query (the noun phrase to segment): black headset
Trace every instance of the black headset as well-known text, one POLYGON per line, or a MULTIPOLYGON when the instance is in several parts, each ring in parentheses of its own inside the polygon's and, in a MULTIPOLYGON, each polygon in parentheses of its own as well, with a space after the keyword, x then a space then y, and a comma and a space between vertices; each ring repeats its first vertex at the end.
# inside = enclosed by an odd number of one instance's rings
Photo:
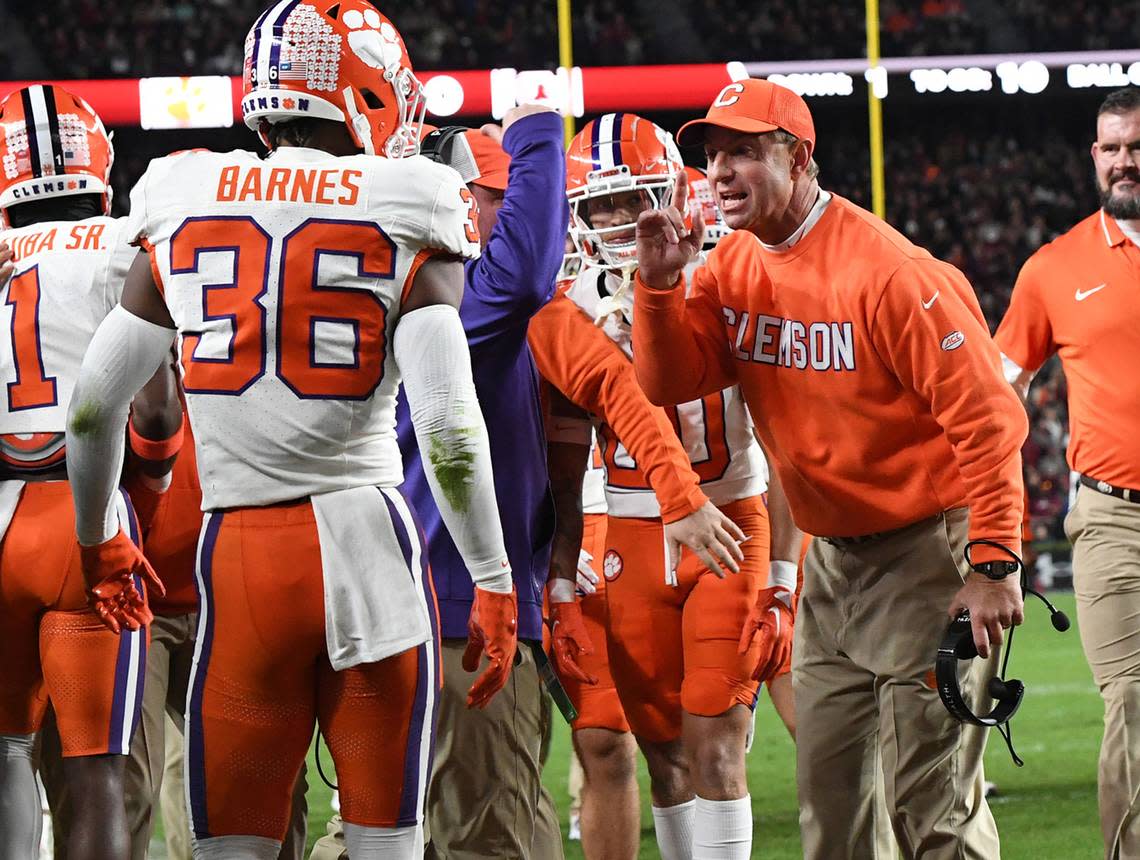
MULTIPOLYGON (((974 714, 963 697, 958 680, 958 660, 973 660, 978 654, 973 637, 969 612, 965 609, 950 625, 938 650, 936 661, 935 674, 940 698, 951 715, 961 722, 996 728, 1005 741, 1015 764, 1020 767, 1024 764, 1014 750, 1009 722, 1019 708, 1025 693, 1025 685, 1018 679, 1005 677, 1013 642, 1014 628, 1010 628, 1000 673, 987 683, 987 693, 997 702, 989 713, 982 715, 974 714)), ((1052 627, 1060 633, 1070 628, 1069 618, 1054 606, 1045 596, 1029 587, 1025 565, 1018 555, 1002 545, 990 540, 981 539, 968 542, 965 548, 966 562, 973 569, 977 569, 970 557, 973 546, 984 545, 999 549, 1008 554, 1017 568, 1023 595, 1033 595, 1043 602, 1050 611, 1052 627)))
POLYGON ((452 150, 457 136, 461 135, 469 129, 463 126, 446 126, 434 130, 424 137, 421 141, 419 154, 424 156, 433 161, 446 165, 451 166, 452 150))

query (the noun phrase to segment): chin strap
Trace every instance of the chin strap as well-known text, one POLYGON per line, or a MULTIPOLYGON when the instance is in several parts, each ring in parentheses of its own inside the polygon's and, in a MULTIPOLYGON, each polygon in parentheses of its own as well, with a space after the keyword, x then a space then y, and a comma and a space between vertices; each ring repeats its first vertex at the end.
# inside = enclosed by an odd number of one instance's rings
POLYGON ((624 319, 628 322, 632 322, 626 318, 626 308, 623 299, 631 287, 634 273, 637 269, 636 264, 627 264, 620 269, 622 280, 617 290, 613 293, 601 299, 596 307, 594 323, 598 327, 603 327, 609 317, 616 316, 620 320, 624 319))
POLYGON ((369 155, 376 155, 371 128, 367 116, 361 113, 357 107, 355 96, 351 87, 345 87, 342 92, 346 109, 349 116, 350 125, 354 134, 365 153, 369 155))

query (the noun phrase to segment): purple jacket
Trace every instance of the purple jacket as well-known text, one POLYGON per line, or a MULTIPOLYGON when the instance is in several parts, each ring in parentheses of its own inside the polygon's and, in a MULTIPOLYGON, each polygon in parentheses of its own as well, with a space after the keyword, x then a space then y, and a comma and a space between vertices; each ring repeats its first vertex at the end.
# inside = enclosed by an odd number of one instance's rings
MULTIPOLYGON (((546 464, 546 448, 536 368, 526 340, 529 319, 553 296, 568 225, 562 119, 551 112, 522 117, 504 134, 503 147, 511 157, 508 185, 496 225, 480 258, 465 266, 465 291, 460 312, 470 348, 475 386, 488 430, 497 497, 506 546, 519 598, 519 638, 541 640, 543 590, 548 574, 554 515, 546 464)), ((398 430, 405 471, 403 490, 415 508, 426 533, 433 581, 439 601, 443 638, 465 637, 474 590, 469 574, 442 521, 427 484, 405 399, 401 394, 398 413, 398 430)))

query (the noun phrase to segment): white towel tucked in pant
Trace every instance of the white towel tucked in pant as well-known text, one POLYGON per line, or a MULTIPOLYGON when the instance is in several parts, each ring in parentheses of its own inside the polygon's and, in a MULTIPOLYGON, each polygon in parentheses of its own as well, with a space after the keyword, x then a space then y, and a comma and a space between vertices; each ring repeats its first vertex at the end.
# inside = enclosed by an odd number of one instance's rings
POLYGON ((355 665, 379 661, 429 641, 431 626, 424 588, 421 559, 425 550, 410 510, 404 498, 393 488, 362 487, 311 496, 319 536, 323 572, 327 648, 332 667, 339 671, 355 665), (409 551, 406 557, 397 534, 405 538, 409 551))

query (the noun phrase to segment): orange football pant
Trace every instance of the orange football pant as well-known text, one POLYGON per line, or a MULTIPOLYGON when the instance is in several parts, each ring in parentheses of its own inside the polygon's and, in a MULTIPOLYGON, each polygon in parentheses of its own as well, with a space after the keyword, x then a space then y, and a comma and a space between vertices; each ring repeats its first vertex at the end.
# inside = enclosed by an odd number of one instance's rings
POLYGON ((572 729, 602 728, 620 732, 630 731, 610 669, 607 643, 605 578, 602 574, 602 564, 606 546, 607 514, 585 514, 583 525, 583 548, 593 556, 592 566, 599 577, 596 593, 579 598, 585 627, 593 649, 593 654, 579 656, 579 663, 587 674, 598 678, 596 685, 583 684, 570 677, 561 678, 569 696, 578 712, 578 717, 572 725, 572 729))
MULTIPOLYGON (((147 630, 113 634, 88 607, 75 532, 75 517, 68 481, 30 482, 25 486, 0 550, 0 734, 29 734, 39 731, 49 699, 56 715, 64 757, 127 753, 139 715, 146 662, 147 630)), ((128 517, 123 529, 138 544, 138 525, 125 494, 128 517)))
POLYGON ((189 432, 189 423, 185 422, 186 433, 184 445, 173 467, 171 486, 159 497, 150 528, 145 532, 146 555, 166 588, 166 594, 151 601, 151 609, 157 615, 177 616, 197 611, 197 593, 195 579, 195 565, 198 540, 202 527, 202 494, 199 486, 194 444, 189 432))
MULTIPOLYGON (((432 756, 434 720, 439 691, 438 617, 424 550, 420 555, 434 641, 377 662, 334 672, 327 658, 321 555, 312 505, 307 500, 273 506, 212 512, 205 517, 198 559, 199 608, 198 651, 190 684, 186 741, 186 770, 190 800, 190 823, 196 839, 243 834, 281 840, 286 833, 294 784, 318 722, 336 768, 344 820, 361 826, 406 827, 420 821, 432 756)), ((407 535, 394 514, 398 540, 410 565, 415 540, 422 546, 422 533, 407 535)))
POLYGON ((745 556, 739 573, 720 578, 710 572, 696 555, 684 549, 677 571, 677 587, 667 585, 663 525, 659 519, 609 517, 605 560, 609 630, 608 651, 612 673, 629 725, 639 738, 657 743, 674 740, 681 735, 682 710, 700 716, 719 716, 738 703, 754 708, 759 685, 750 678, 758 656, 755 645, 742 655, 737 652, 740 635, 759 590, 766 586, 769 556, 768 515, 760 496, 739 500, 720 507, 751 539, 741 546, 745 556))

